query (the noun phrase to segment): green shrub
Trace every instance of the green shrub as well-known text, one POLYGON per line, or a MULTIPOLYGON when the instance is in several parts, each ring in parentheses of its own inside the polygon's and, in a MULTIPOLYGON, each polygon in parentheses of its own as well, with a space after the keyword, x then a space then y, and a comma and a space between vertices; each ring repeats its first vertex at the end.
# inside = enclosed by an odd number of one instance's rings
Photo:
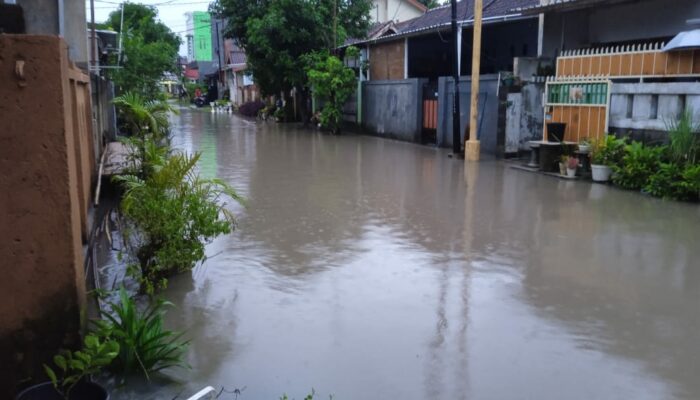
POLYGON ((691 165, 684 167, 672 162, 667 163, 661 163, 657 172, 652 175, 644 189, 647 192, 656 197, 667 199, 687 201, 697 201, 700 194, 700 165, 691 165))
POLYGON ((649 147, 645 146, 640 142, 633 142, 625 147, 624 155, 621 163, 613 166, 614 173, 613 178, 613 183, 623 188, 633 190, 638 190, 644 187, 648 182, 650 177, 657 171, 662 160, 662 156, 667 149, 664 147, 649 147))
POLYGON ((125 186, 125 193, 120 208, 133 229, 125 232, 127 239, 135 239, 137 243, 135 254, 139 261, 141 286, 143 291, 150 293, 166 286, 168 277, 176 273, 190 270, 198 262, 205 258, 205 243, 221 234, 229 233, 233 227, 235 222, 232 214, 225 209, 221 199, 224 193, 237 201, 243 201, 232 188, 218 179, 203 179, 195 172, 195 166, 201 155, 188 156, 181 153, 175 153, 163 159, 153 161, 159 163, 152 166, 152 173, 144 178, 132 174, 115 178, 125 186))
POLYGON ((101 311, 102 320, 95 321, 95 334, 102 338, 118 343, 118 353, 111 364, 113 370, 124 375, 142 373, 149 380, 149 374, 170 367, 187 367, 183 359, 188 343, 181 340, 182 334, 164 329, 163 324, 163 318, 165 307, 173 305, 165 300, 157 300, 143 311, 139 311, 135 302, 122 286, 119 292, 119 303, 109 303, 110 311, 101 311))
MULTIPOLYGON (((356 89, 357 82, 354 70, 344 65, 342 60, 337 57, 326 52, 320 52, 306 56, 308 78, 315 95, 324 102, 320 115, 321 125, 335 133, 339 132, 342 121, 342 110, 345 103, 356 89)), ((347 56, 353 58, 360 54, 357 48, 350 46, 346 51, 347 56)))
POLYGON ((70 393, 74 386, 84 378, 98 372, 103 368, 109 365, 118 354, 120 347, 118 343, 108 338, 102 341, 95 335, 90 334, 85 337, 83 347, 80 351, 71 352, 67 350, 61 350, 53 359, 56 369, 53 369, 44 363, 44 370, 58 392, 62 394, 66 399, 70 399, 70 393))
POLYGON ((167 137, 169 132, 169 123, 168 116, 170 112, 177 113, 167 102, 158 100, 148 100, 137 93, 128 92, 123 95, 116 97, 112 101, 117 111, 122 124, 127 128, 130 134, 137 136, 143 137, 148 134, 152 134, 157 141, 167 137))
POLYGON ((670 143, 670 155, 673 162, 679 165, 694 164, 700 160, 700 126, 693 124, 693 117, 691 112, 686 110, 677 121, 668 124, 670 143))
POLYGON ((594 140, 591 151, 591 163, 597 165, 614 166, 621 162, 624 155, 626 139, 618 139, 613 135, 607 135, 601 140, 594 140))
POLYGON ((126 161, 126 166, 124 174, 137 176, 142 179, 145 179, 153 173, 158 166, 162 165, 170 153, 170 149, 167 143, 157 143, 150 134, 143 136, 120 137, 119 141, 126 146, 127 150, 126 161))

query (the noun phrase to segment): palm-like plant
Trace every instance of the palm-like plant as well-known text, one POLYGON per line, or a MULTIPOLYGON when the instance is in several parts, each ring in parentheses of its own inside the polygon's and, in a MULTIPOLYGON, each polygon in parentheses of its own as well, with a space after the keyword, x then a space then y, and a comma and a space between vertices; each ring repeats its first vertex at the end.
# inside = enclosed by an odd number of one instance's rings
POLYGON ((152 166, 151 173, 145 178, 133 174, 115 178, 126 188, 121 207, 122 211, 137 232, 138 246, 136 253, 140 266, 142 290, 150 293, 167 284, 167 277, 175 273, 189 270, 198 262, 205 258, 204 244, 218 235, 230 232, 235 223, 234 217, 220 200, 222 196, 226 195, 239 202, 244 201, 230 186, 217 179, 203 179, 197 174, 195 167, 200 155, 189 156, 182 153, 174 153, 167 157, 158 159, 152 166))
POLYGON ((157 139, 167 137, 169 127, 168 116, 169 112, 177 113, 177 111, 166 102, 157 100, 147 100, 137 93, 131 92, 126 93, 113 99, 113 103, 119 111, 132 134, 140 136, 144 136, 148 133, 152 134, 157 139))
POLYGON ((693 114, 689 109, 683 112, 678 120, 666 124, 669 131, 670 143, 670 154, 672 161, 679 165, 694 165, 700 156, 700 125, 694 123, 693 114))

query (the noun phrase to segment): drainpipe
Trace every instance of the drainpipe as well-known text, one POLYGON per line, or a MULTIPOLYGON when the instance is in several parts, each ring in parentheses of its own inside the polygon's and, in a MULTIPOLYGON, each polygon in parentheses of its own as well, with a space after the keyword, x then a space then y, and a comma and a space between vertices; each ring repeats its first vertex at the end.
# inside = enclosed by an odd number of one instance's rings
POLYGON ((92 36, 91 45, 91 56, 89 57, 90 61, 89 65, 93 68, 94 70, 97 64, 97 43, 95 21, 95 13, 94 0, 90 0, 91 22, 91 32, 92 36))
POLYGON ((117 65, 120 66, 122 55, 123 34, 124 12, 124 3, 122 3, 121 6, 121 16, 120 25, 119 40, 118 61, 117 65))
POLYGON ((457 25, 457 11, 456 0, 451 0, 451 22, 453 46, 453 79, 454 83, 453 106, 453 111, 452 115, 453 119, 453 155, 461 154, 460 116, 459 87, 459 77, 460 73, 459 68, 459 55, 460 51, 459 47, 458 38, 459 31, 457 25))
POLYGON ((57 0, 58 4, 57 3, 58 11, 58 20, 59 32, 59 36, 64 37, 65 37, 65 7, 64 0, 57 0))

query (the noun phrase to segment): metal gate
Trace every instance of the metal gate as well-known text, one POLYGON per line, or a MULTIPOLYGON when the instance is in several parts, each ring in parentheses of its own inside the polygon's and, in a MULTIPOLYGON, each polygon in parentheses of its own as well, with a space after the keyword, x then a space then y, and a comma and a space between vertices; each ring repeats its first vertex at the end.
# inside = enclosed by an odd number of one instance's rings
POLYGON ((422 96, 422 142, 424 143, 437 144, 438 110, 438 95, 437 82, 430 82, 423 85, 422 96))
POLYGON ((598 139, 604 136, 608 129, 611 80, 598 77, 585 78, 578 77, 574 78, 558 78, 546 81, 545 108, 545 123, 543 139, 547 137, 546 130, 546 122, 556 122, 567 123, 564 141, 578 142, 584 139, 598 139))

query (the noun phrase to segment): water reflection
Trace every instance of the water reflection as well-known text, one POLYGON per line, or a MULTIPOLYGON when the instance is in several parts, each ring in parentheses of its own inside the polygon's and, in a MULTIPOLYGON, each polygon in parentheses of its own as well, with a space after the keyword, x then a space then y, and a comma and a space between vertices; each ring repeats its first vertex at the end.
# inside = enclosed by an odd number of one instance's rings
MULTIPOLYGON (((441 150, 363 136, 328 136, 273 123, 256 123, 232 116, 185 111, 175 119, 176 144, 187 151, 200 150, 207 154, 200 171, 225 179, 250 199, 250 209, 230 205, 239 215, 239 230, 214 242, 207 251, 215 256, 191 275, 174 280, 166 294, 178 305, 169 322, 188 331, 193 343, 189 356, 193 370, 170 373, 180 382, 160 387, 158 394, 194 391, 206 385, 247 388, 242 398, 277 398, 284 392, 300 397, 312 387, 323 397, 332 393, 338 399, 411 398, 479 399, 546 398, 586 399, 595 398, 699 398, 700 384, 693 376, 699 362, 698 272, 693 262, 700 254, 695 242, 700 214, 697 207, 659 201, 597 185, 579 184, 516 171, 495 160, 466 165, 450 158, 441 150)), ((148 398, 147 391, 123 392, 115 398, 148 398)))

